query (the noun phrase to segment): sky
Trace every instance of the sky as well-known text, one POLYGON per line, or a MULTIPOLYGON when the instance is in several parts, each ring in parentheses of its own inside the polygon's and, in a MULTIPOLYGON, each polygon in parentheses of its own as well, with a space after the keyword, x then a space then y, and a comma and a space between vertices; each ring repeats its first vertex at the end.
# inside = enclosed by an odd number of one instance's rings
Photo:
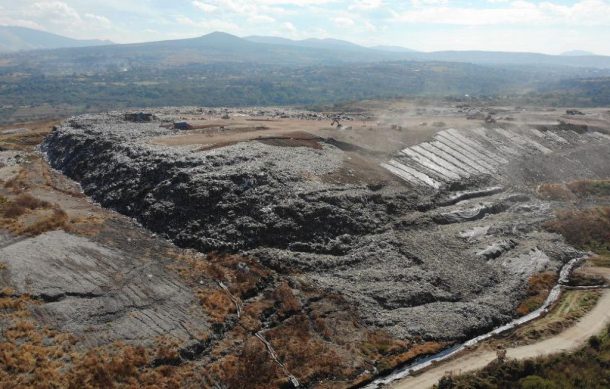
POLYGON ((423 51, 454 50, 482 50, 538 52, 555 54, 571 50, 585 50, 600 54, 610 55, 610 0, 591 0, 571 1, 559 0, 537 1, 483 0, 464 1, 434 0, 357 0, 353 1, 333 0, 113 0, 94 1, 79 0, 0 0, 0 25, 17 25, 39 29, 79 39, 108 39, 118 43, 126 43, 195 37, 218 30, 240 36, 257 35, 271 35, 295 39, 314 38, 332 38, 348 40, 363 45, 396 45, 423 51))

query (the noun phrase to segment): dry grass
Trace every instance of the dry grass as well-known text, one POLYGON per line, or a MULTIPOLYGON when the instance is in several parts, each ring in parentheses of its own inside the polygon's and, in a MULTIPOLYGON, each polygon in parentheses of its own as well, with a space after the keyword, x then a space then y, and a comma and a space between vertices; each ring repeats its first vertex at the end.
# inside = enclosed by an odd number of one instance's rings
POLYGON ((601 294, 599 290, 568 290, 563 293, 559 301, 553 307, 549 313, 543 317, 525 326, 519 327, 504 337, 494 342, 494 346, 501 345, 504 347, 513 347, 517 345, 529 344, 560 333, 571 326, 588 312, 594 308, 601 294))
POLYGON ((287 381, 280 368, 268 355, 265 347, 259 339, 255 337, 250 337, 245 340, 241 353, 236 356, 226 358, 221 365, 219 375, 222 381, 231 389, 251 388, 254 389, 265 389, 279 386, 287 381))
POLYGON ((35 236, 50 231, 60 229, 69 230, 69 218, 66 212, 55 205, 39 201, 26 194, 20 194, 17 200, 22 199, 22 203, 15 201, 10 201, 2 206, 2 219, 0 219, 0 227, 12 232, 17 235, 24 235, 35 236), (31 211, 37 209, 48 209, 49 211, 34 216, 34 220, 25 221, 25 217, 29 215, 31 211), (28 204, 30 205, 23 205, 23 203, 28 204))
POLYGON ((225 321, 228 315, 235 312, 235 305, 225 291, 221 290, 206 290, 197 291, 197 295, 201 304, 205 309, 205 311, 213 321, 221 323, 225 321))
POLYGON ((386 332, 378 330, 368 333, 366 339, 362 344, 361 347, 362 352, 369 358, 378 359, 386 355, 401 353, 407 349, 407 345, 405 342, 399 341, 392 337, 386 332))
POLYGON ((597 255, 589 259, 589 263, 596 267, 610 267, 610 255, 597 255))
POLYGON ((45 208, 50 208, 51 204, 45 201, 42 201, 33 197, 32 195, 25 193, 21 193, 12 200, 4 200, 0 206, 0 209, 4 218, 15 219, 25 214, 30 210, 45 208))
POLYGON ((587 197, 591 196, 598 197, 605 197, 610 196, 610 180, 580 180, 578 181, 571 182, 566 185, 568 189, 579 197, 587 197))
POLYGON ((547 183, 540 185, 537 189, 537 193, 540 198, 550 200, 557 200, 566 201, 575 199, 577 197, 563 184, 551 184, 547 183))
POLYGON ((19 233, 21 235, 29 235, 34 236, 39 235, 46 232, 61 229, 65 229, 68 223, 69 218, 66 212, 57 208, 53 210, 51 215, 36 221, 36 222, 20 230, 19 233))
POLYGON ((185 364, 178 366, 156 366, 151 363, 160 356, 168 356, 175 355, 175 347, 166 342, 150 348, 137 347, 118 343, 99 348, 92 348, 85 351, 78 346, 76 337, 38 326, 30 317, 29 306, 37 303, 26 296, 10 296, 7 292, 0 300, 0 320, 4 325, 0 332, 0 388, 66 388, 70 389, 93 388, 174 388, 193 386, 206 387, 189 381, 196 377, 191 364, 185 364))
POLYGON ((28 171, 26 168, 22 168, 19 173, 9 180, 5 182, 4 187, 14 193, 18 194, 31 188, 28 171))
POLYGON ((300 311, 303 308, 300 302, 293 292, 289 285, 284 281, 274 292, 274 296, 278 306, 278 311, 282 316, 293 314, 300 311))
POLYGON ((20 134, 5 136, 0 137, 0 141, 3 147, 13 150, 18 150, 23 151, 32 149, 43 141, 47 134, 45 130, 44 132, 32 132, 20 134))
POLYGON ((546 272, 532 275, 528 281, 528 287, 527 296, 516 309, 517 314, 521 316, 525 315, 539 308, 543 304, 551 290, 557 282, 557 274, 550 272, 546 272))
POLYGON ((48 202, 40 200, 27 193, 20 193, 12 199, 4 198, 0 205, 0 227, 19 235, 29 235, 33 236, 41 234, 48 231, 59 229, 66 229, 68 224, 69 218, 66 212, 60 209, 57 205, 53 205, 48 202), (36 210, 48 210, 51 212, 41 212, 38 214, 31 214, 36 210), (28 215, 32 215, 34 220, 26 220, 28 215))
POLYGON ((449 346, 449 343, 429 341, 411 346, 407 351, 400 354, 383 359, 378 366, 379 371, 388 371, 397 366, 405 364, 423 356, 433 355, 441 351, 449 346))
POLYGON ((540 185, 537 189, 538 196, 544 199, 562 201, 570 201, 592 197, 606 197, 610 196, 610 180, 579 180, 563 184, 547 183, 540 185))
POLYGON ((549 230, 563 235, 570 244, 586 249, 606 251, 610 250, 610 207, 595 207, 586 209, 562 210, 557 212, 555 219, 546 223, 545 227, 549 230))
POLYGON ((281 325, 266 332, 265 335, 276 351, 280 359, 285 365, 300 381, 307 382, 317 381, 338 376, 343 377, 349 377, 354 375, 353 365, 349 359, 337 353, 332 344, 325 341, 316 333, 307 316, 303 314, 297 314, 284 321, 281 325))

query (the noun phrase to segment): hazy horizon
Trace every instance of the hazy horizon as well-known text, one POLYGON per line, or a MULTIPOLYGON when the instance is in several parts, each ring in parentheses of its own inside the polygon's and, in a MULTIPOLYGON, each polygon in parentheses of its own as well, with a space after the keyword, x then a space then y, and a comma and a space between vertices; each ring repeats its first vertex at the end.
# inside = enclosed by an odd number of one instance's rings
POLYGON ((420 51, 461 50, 472 50, 545 53, 556 54, 574 50, 590 51, 602 55, 610 55, 610 48, 606 43, 610 38, 610 1, 600 0, 567 1, 555 0, 542 2, 495 0, 461 1, 435 0, 415 0, 404 2, 385 0, 362 0, 354 1, 332 0, 260 0, 256 1, 234 0, 184 0, 168 4, 159 0, 110 0, 95 4, 82 0, 27 0, 19 2, 0 0, 0 25, 22 26, 41 30, 76 39, 93 39, 110 40, 117 43, 130 43, 198 37, 216 31, 221 31, 242 37, 254 35, 283 37, 292 39, 325 38, 341 39, 365 46, 400 46, 420 51))

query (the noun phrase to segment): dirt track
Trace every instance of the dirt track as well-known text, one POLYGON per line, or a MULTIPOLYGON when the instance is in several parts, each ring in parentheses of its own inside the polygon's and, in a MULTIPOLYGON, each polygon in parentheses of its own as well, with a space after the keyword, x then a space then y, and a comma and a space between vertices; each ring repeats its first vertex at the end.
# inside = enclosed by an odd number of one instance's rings
MULTIPOLYGON (((610 322, 610 291, 606 290, 593 310, 586 315, 573 326, 560 334, 534 344, 513 348, 507 350, 507 357, 514 359, 524 359, 553 354, 576 349, 586 342, 591 336, 599 334, 610 322)), ((478 370, 486 366, 496 358, 496 352, 484 350, 478 350, 461 357, 444 363, 417 376, 405 378, 390 387, 398 389, 430 388, 449 372, 457 374, 478 370)), ((610 273, 608 269, 598 268, 588 268, 588 274, 595 273, 610 279, 610 273)))

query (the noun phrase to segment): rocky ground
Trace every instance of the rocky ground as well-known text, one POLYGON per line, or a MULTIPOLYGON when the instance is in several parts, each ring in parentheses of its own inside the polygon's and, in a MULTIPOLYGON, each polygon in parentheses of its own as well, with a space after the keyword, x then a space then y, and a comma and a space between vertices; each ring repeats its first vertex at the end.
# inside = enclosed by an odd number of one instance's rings
MULTIPOLYGON (((50 165, 80 184, 85 194, 118 214, 94 207, 93 215, 114 215, 84 236, 78 228, 42 233, 24 240, 14 227, 4 243, 2 280, 19 296, 27 294, 42 303, 29 310, 38 320, 63 332, 79 335, 79 347, 101 347, 117 340, 156 348, 160 337, 171 339, 180 357, 174 358, 183 381, 241 387, 234 377, 248 378, 253 385, 285 382, 291 375, 307 386, 348 386, 394 365, 487 330, 513 318, 528 292, 528 282, 542 272, 553 274, 564 262, 581 254, 558 235, 544 231, 541 223, 553 217, 554 203, 538 198, 536 188, 539 183, 579 178, 608 178, 610 138, 602 129, 550 122, 531 124, 502 123, 482 129, 481 123, 466 126, 470 110, 457 108, 441 120, 458 122, 459 132, 426 126, 415 135, 398 124, 400 115, 374 112, 334 115, 295 111, 163 109, 139 117, 120 112, 71 118, 54 128, 41 147, 50 165), (206 365, 205 378, 185 374, 187 367, 206 365), (236 365, 253 365, 257 370, 235 371, 236 365), (384 145, 371 134, 389 134, 384 145), (133 219, 158 236, 153 236, 121 214, 133 219), (342 126, 330 128, 330 121, 339 117, 342 126), (188 129, 178 129, 182 120, 193 125, 188 129), (228 123, 234 117, 243 118, 233 127, 228 123), (248 129, 247 120, 258 121, 248 129)), ((14 154, 5 154, 8 165, 21 167, 14 154)), ((7 200, 15 202, 16 193, 7 193, 7 200)), ((51 192, 38 189, 40 199, 51 192)))

